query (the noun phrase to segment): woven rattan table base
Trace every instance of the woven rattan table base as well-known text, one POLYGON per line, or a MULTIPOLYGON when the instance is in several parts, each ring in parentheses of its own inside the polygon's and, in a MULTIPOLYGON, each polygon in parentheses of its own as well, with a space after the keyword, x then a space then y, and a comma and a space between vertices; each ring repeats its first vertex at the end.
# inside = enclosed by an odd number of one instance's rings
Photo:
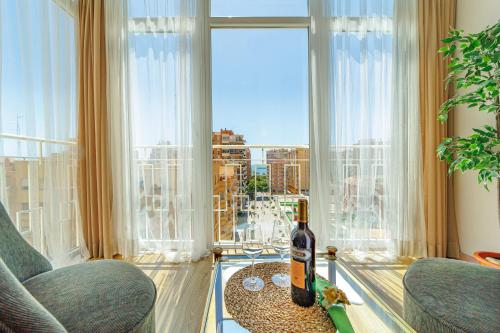
POLYGON ((264 280, 265 286, 261 291, 257 292, 248 291, 243 288, 242 281, 251 274, 251 265, 238 271, 230 278, 225 287, 224 296, 226 308, 230 315, 243 327, 254 333, 287 332, 336 332, 335 327, 324 309, 317 304, 307 308, 301 307, 292 302, 290 288, 279 288, 272 283, 271 278, 274 274, 281 272, 289 274, 289 263, 260 263, 255 265, 255 274, 264 280))

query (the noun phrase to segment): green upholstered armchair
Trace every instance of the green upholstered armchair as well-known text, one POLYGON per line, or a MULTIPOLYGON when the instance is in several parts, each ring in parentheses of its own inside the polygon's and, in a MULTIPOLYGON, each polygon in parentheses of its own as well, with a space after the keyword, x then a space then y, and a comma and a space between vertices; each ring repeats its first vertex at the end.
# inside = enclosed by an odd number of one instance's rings
POLYGON ((404 291, 404 318, 417 332, 448 333, 487 333, 500 332, 500 270, 462 261, 440 258, 428 258, 415 261, 408 269, 403 279, 404 291))
POLYGON ((155 332, 155 318, 154 313, 156 294, 156 289, 151 279, 135 266, 124 262, 111 260, 101 260, 79 264, 53 270, 50 262, 27 243, 15 228, 2 204, 0 202, 0 332, 55 332, 155 332))

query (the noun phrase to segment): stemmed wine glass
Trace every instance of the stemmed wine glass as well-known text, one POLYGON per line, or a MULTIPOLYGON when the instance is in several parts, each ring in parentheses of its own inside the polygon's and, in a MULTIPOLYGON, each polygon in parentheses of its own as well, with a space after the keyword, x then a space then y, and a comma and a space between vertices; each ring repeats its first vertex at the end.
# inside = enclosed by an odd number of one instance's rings
POLYGON ((263 252, 263 236, 261 226, 257 224, 250 224, 243 230, 241 235, 242 249, 245 254, 252 259, 252 271, 251 276, 244 279, 243 281, 243 285, 246 290, 253 291, 260 291, 264 286, 264 281, 260 278, 255 275, 254 263, 255 259, 263 252))
MULTIPOLYGON (((282 219, 280 218, 274 220, 273 225, 271 244, 275 251, 279 253, 282 261, 284 260, 284 256, 289 253, 290 247, 290 224, 282 219)), ((273 283, 279 287, 285 288, 290 286, 290 278, 288 274, 278 273, 274 275, 273 274, 272 279, 273 283)))

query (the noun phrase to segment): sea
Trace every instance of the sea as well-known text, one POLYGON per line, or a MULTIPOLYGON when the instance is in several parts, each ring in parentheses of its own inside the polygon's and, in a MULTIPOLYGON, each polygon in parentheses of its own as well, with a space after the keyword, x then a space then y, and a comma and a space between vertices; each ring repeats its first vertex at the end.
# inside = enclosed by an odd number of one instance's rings
POLYGON ((267 167, 264 165, 252 165, 252 175, 256 174, 259 175, 267 175, 267 167))

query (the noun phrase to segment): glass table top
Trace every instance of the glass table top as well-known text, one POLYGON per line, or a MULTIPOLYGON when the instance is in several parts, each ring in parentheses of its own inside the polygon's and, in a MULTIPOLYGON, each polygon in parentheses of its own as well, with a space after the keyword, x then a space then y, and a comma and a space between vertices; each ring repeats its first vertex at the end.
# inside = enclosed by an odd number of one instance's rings
MULTIPOLYGON (((372 292, 352 274, 348 270, 341 260, 331 261, 318 256, 316 260, 316 272, 334 282, 345 292, 351 304, 345 308, 355 332, 415 332, 412 328, 397 314, 384 303, 377 295, 372 292)), ((212 274, 211 283, 206 301, 204 316, 200 332, 207 333, 240 333, 249 331, 239 325, 226 310, 223 295, 225 284, 233 274, 244 267, 251 265, 251 260, 243 255, 229 255, 214 263, 212 274)), ((280 257, 276 255, 263 255, 256 259, 254 263, 280 261, 280 257)))

